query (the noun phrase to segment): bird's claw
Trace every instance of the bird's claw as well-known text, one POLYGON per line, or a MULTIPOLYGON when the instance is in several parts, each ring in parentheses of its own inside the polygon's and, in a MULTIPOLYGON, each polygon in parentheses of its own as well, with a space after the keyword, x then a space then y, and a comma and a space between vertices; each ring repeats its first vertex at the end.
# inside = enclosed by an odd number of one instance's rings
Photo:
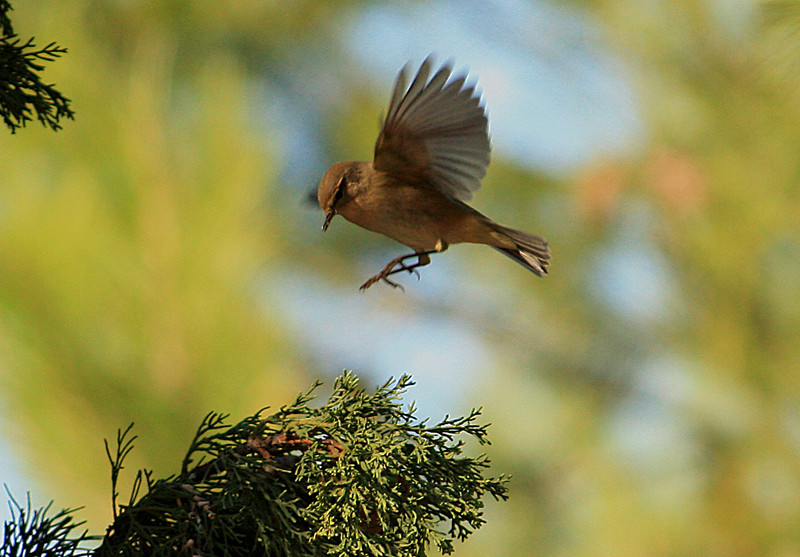
POLYGON ((417 279, 420 280, 421 276, 419 272, 412 266, 410 267, 401 262, 398 268, 392 271, 392 273, 397 272, 406 271, 412 274, 416 275, 417 279))
POLYGON ((404 288, 400 284, 393 281, 388 278, 388 273, 382 272, 367 280, 365 283, 360 286, 359 291, 364 291, 365 290, 377 282, 382 280, 394 288, 400 288, 404 292, 405 292, 404 288))
POLYGON ((394 288, 399 288, 404 292, 404 288, 399 284, 389 279, 390 275, 406 271, 417 276, 417 280, 421 280, 420 274, 415 268, 428 264, 430 260, 428 256, 430 252, 417 252, 412 254, 404 255, 393 260, 379 273, 367 280, 360 288, 362 292, 377 282, 382 280, 394 288), (412 257, 417 257, 417 262, 409 265, 405 264, 405 260, 412 257))

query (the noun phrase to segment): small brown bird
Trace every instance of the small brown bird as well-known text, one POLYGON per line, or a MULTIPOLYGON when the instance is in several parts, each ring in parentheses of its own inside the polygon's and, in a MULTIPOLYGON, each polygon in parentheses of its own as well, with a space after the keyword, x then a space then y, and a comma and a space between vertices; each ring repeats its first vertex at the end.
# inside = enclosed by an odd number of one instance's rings
POLYGON ((323 230, 327 229, 334 216, 339 213, 351 222, 369 230, 383 234, 412 248, 414 252, 394 259, 359 288, 363 290, 382 280, 394 287, 400 286, 388 277, 403 271, 417 273, 416 269, 429 263, 431 254, 444 251, 452 244, 464 242, 486 244, 503 253, 539 276, 546 275, 550 257, 547 241, 540 237, 497 224, 465 203, 480 186, 490 160, 490 146, 487 115, 473 84, 466 84, 466 75, 451 79, 452 67, 447 63, 429 79, 433 62, 430 55, 422 64, 411 84, 407 87, 408 65, 399 74, 382 128, 376 143, 373 161, 347 161, 336 163, 327 170, 318 186, 317 199, 325 214, 323 230))

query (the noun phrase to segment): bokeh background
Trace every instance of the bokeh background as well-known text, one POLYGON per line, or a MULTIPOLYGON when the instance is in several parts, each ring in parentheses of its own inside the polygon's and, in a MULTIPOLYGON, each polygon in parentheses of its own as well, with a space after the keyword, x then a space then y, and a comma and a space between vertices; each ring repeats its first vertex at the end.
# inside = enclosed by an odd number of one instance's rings
POLYGON ((418 383, 407 397, 434 419, 482 405, 491 428, 493 471, 513 474, 509 503, 487 502, 487 525, 457 550, 457 555, 782 556, 800 555, 800 4, 794 1, 689 0, 439 0, 428 2, 292 1, 40 0, 15 3, 12 19, 18 34, 65 45, 70 53, 47 66, 44 78, 72 99, 77 118, 55 133, 36 125, 0 139, 0 478, 19 499, 30 489, 35 504, 76 507, 96 533, 110 520, 110 481, 102 442, 133 421, 139 437, 126 472, 145 466, 162 475, 174 472, 200 419, 211 409, 243 417, 266 405, 280 406, 319 377, 328 380, 351 367, 371 386, 408 371, 418 383), (368 159, 395 75, 407 60, 417 64, 431 51, 479 79, 490 116, 494 160, 473 205, 501 222, 549 237, 554 255, 551 275, 541 280, 484 246, 456 246, 422 270, 422 278, 401 277, 406 293, 379 284, 363 294, 356 287, 405 248, 337 219, 323 235, 320 210, 307 199, 327 165, 342 159, 368 159))

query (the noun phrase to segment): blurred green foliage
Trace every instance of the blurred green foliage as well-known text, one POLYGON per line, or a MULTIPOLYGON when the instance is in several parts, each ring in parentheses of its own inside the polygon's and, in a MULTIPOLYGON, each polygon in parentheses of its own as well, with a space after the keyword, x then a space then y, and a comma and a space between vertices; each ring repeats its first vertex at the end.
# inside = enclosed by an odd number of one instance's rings
POLYGON ((34 10, 18 11, 17 27, 52 32, 71 49, 46 75, 73 93, 77 121, 57 134, 29 128, 26 133, 0 137, 0 165, 4 173, 0 199, 0 292, 5 419, 16 442, 24 445, 30 467, 49 489, 59 490, 88 508, 92 525, 107 523, 106 465, 98 449, 112 426, 135 421, 145 439, 132 464, 163 470, 177 461, 198 420, 212 408, 222 411, 256 408, 292 395, 303 381, 292 346, 254 280, 261 267, 277 264, 285 238, 271 208, 276 174, 271 142, 250 125, 246 65, 234 46, 209 50, 201 62, 181 52, 181 41, 199 40, 213 28, 171 25, 167 6, 131 3, 43 2, 34 10))
MULTIPOLYGON (((492 457, 498 470, 513 472, 509 504, 488 508, 486 527, 456 552, 460 555, 791 555, 800 550, 800 288, 800 77, 797 44, 800 19, 795 1, 755 2, 594 0, 570 3, 598 24, 607 48, 623 61, 637 94, 646 136, 633 154, 599 154, 595 161, 554 177, 519 167, 497 152, 475 205, 502 222, 547 235, 554 251, 552 274, 543 281, 500 265, 484 265, 477 247, 447 252, 476 297, 419 298, 413 290, 383 307, 388 312, 420 312, 468 325, 488 346, 494 363, 472 389, 494 424, 492 457)), ((210 410, 240 414, 292 395, 313 375, 331 371, 286 330, 283 316, 271 308, 282 292, 260 287, 262 274, 320 274, 337 295, 358 285, 364 249, 373 250, 374 236, 341 226, 328 232, 323 249, 312 244, 320 216, 301 207, 302 189, 285 181, 286 136, 261 112, 300 83, 326 92, 310 110, 322 121, 321 158, 367 158, 387 91, 374 91, 346 55, 343 18, 359 10, 360 3, 85 2, 48 0, 17 8, 14 24, 20 33, 51 37, 70 49, 45 75, 70 94, 77 119, 56 134, 34 128, 0 138, 0 354, 6 427, 60 505, 102 509, 107 491, 100 439, 133 420, 142 439, 134 465, 162 469, 176 461, 196 422, 210 410), (297 67, 326 70, 297 75, 297 67)), ((93 524, 107 524, 107 515, 95 514, 93 524)), ((310 116, 288 112, 283 120, 310 116)))

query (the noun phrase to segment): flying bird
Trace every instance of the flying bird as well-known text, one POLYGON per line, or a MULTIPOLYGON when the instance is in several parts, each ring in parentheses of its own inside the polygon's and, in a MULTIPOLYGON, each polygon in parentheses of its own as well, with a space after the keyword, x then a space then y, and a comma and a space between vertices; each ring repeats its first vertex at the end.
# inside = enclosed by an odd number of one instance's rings
POLYGON ((399 73, 384 121, 376 143, 373 161, 345 161, 336 163, 325 172, 318 187, 317 200, 324 213, 323 232, 337 214, 366 229, 386 235, 411 248, 414 252, 396 257, 360 287, 362 291, 381 280, 394 287, 400 286, 388 277, 402 272, 417 273, 416 269, 430 263, 430 255, 444 251, 452 244, 468 242, 491 246, 539 276, 546 275, 551 253, 547 241, 542 237, 500 225, 466 204, 480 186, 490 160, 490 145, 487 114, 474 84, 468 84, 466 75, 452 77, 452 65, 446 63, 431 76, 433 61, 430 55, 421 65, 416 75, 408 86, 408 63, 399 73))

